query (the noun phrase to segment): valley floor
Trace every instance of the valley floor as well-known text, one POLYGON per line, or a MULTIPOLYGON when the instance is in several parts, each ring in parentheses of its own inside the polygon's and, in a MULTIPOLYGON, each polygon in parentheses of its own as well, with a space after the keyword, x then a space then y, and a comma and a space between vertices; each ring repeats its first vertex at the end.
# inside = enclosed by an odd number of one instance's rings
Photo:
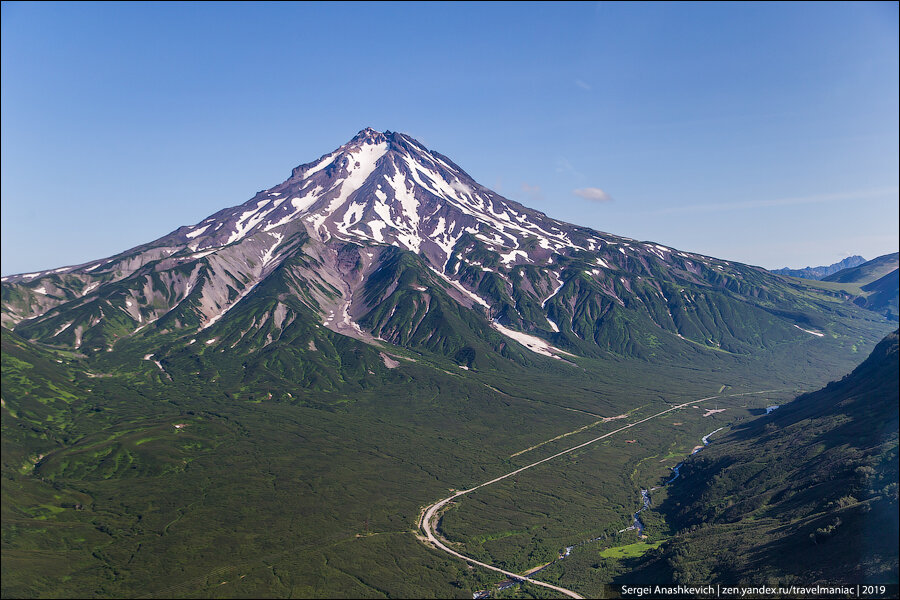
MULTIPOLYGON (((332 390, 308 392, 277 380, 253 387, 229 384, 232 372, 163 361, 164 372, 141 352, 117 365, 104 355, 91 361, 34 346, 3 332, 3 596, 166 597, 468 597, 507 578, 421 543, 421 507, 444 497, 443 513, 432 503, 426 533, 463 556, 516 574, 556 560, 565 548, 596 539, 540 573, 539 579, 583 596, 595 596, 601 571, 589 568, 598 552, 639 543, 634 532, 619 533, 639 507, 639 490, 658 484, 709 431, 758 418, 770 404, 783 404, 803 389, 811 390, 849 370, 858 359, 843 342, 823 340, 832 350, 791 363, 775 353, 764 361, 723 357, 711 368, 620 359, 562 364, 547 358, 541 367, 464 371, 436 356, 391 351, 414 359, 332 390)), ((665 533, 664 523, 645 521, 649 547, 665 533)), ((539 594, 512 587, 502 593, 539 594)))

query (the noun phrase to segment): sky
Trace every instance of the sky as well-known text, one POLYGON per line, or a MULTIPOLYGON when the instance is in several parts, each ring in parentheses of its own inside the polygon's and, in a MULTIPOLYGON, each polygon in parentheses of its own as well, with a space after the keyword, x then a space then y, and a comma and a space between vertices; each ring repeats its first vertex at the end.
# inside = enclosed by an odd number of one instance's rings
POLYGON ((768 268, 828 265, 856 253, 868 259, 899 250, 898 3, 355 3, 2 3, 2 117, 0 166, 2 275, 56 268, 106 257, 197 222, 286 179, 293 167, 332 151, 366 127, 407 133, 453 160, 484 186, 558 219, 607 232, 768 268))

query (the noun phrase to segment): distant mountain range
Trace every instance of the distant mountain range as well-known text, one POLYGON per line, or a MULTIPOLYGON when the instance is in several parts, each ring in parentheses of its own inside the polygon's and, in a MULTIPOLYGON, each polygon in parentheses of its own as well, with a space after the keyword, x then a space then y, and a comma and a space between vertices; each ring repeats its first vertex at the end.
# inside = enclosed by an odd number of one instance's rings
POLYGON ((773 272, 782 275, 807 279, 820 280, 825 278, 844 269, 858 266, 866 262, 862 256, 854 255, 828 266, 808 267, 800 269, 784 268, 771 270, 773 272))
POLYGON ((810 271, 812 279, 821 280, 824 289, 843 292, 845 296, 859 306, 883 315, 894 321, 900 320, 900 269, 900 253, 892 253, 852 266, 840 269, 822 277, 817 276, 820 270, 829 270, 851 260, 860 259, 862 257, 851 257, 828 267, 809 268, 797 271, 788 269, 781 269, 774 272, 796 277, 807 278, 806 272, 810 271))
POLYGON ((900 253, 895 253, 884 255, 852 267, 853 268, 846 268, 822 278, 823 281, 854 284, 864 286, 872 283, 897 270, 900 265, 900 253))
POLYGON ((856 296, 852 299, 857 305, 882 314, 891 319, 897 321, 900 312, 900 253, 893 253, 875 258, 858 266, 842 270, 822 279, 822 281, 841 285, 856 296))

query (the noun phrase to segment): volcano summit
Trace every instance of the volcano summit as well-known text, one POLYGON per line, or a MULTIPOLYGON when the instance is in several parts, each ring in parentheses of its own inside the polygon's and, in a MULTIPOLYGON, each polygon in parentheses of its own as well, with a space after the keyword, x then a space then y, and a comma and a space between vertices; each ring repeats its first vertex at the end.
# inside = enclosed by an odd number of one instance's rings
MULTIPOLYGON (((659 347, 680 346, 743 354, 785 343, 806 343, 825 334, 839 294, 809 293, 798 283, 757 268, 604 233, 559 221, 503 197, 477 183, 454 162, 404 134, 364 129, 346 144, 312 162, 297 166, 286 181, 260 192, 242 205, 219 211, 200 222, 107 259, 76 266, 3 278, 3 324, 30 339, 87 353, 110 351, 123 338, 175 332, 204 336, 240 307, 267 297, 269 308, 240 333, 242 338, 270 323, 265 339, 271 344, 302 313, 336 332, 377 344, 379 340, 460 357, 467 367, 472 355, 461 329, 492 330, 536 353, 557 357, 613 354, 651 357, 659 347), (455 324, 446 318, 446 311, 475 311, 455 324)), ((498 348, 506 343, 495 337, 489 345, 498 348)))
MULTIPOLYGON (((662 518, 646 520, 647 544, 629 529, 643 489, 654 489, 705 435, 764 416, 768 405, 786 405, 799 389, 812 389, 851 370, 895 324, 856 305, 840 285, 782 277, 762 269, 561 222, 480 186, 453 161, 403 134, 365 129, 343 146, 293 170, 288 179, 241 204, 109 258, 42 272, 7 276, 2 280, 3 594, 12 597, 465 597, 493 589, 501 577, 537 571, 545 587, 574 596, 596 596, 629 562, 598 571, 596 550, 662 543, 662 518)), ((811 505, 844 507, 844 492, 822 485, 811 505)), ((861 437, 860 448, 880 447, 861 437)), ((871 422, 892 422, 879 413, 871 422)))

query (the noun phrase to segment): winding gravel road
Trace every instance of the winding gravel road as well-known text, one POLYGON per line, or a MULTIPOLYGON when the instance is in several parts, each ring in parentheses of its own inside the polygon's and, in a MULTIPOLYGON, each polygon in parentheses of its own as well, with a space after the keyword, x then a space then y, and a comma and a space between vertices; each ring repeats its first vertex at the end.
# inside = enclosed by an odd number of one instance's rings
POLYGON ((702 402, 714 399, 776 392, 785 390, 765 390, 754 392, 749 392, 726 395, 718 395, 691 401, 680 404, 602 435, 593 439, 488 481, 469 489, 458 492, 433 504, 426 507, 419 525, 424 532, 429 542, 439 549, 464 560, 469 563, 500 573, 515 580, 529 583, 554 590, 569 597, 579 599, 584 597, 574 591, 530 578, 476 560, 466 556, 446 546, 438 537, 435 530, 438 513, 442 508, 455 499, 487 486, 516 475, 524 471, 584 447, 645 422, 670 412, 702 402))

